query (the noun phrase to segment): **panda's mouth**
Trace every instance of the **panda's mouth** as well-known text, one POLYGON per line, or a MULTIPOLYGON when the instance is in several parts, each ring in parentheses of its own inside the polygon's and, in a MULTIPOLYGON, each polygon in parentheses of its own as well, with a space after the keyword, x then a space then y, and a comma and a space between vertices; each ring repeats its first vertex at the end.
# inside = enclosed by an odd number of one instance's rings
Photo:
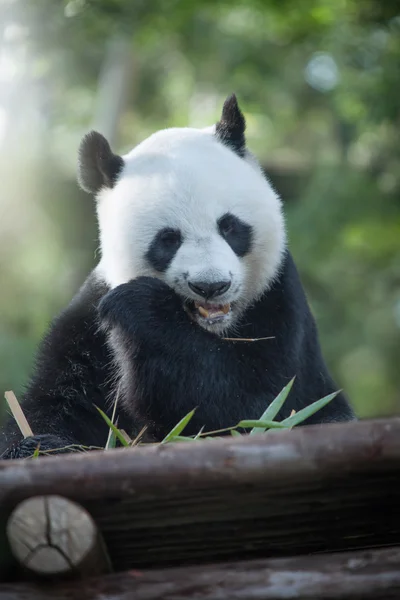
POLYGON ((202 303, 195 300, 191 305, 191 311, 194 318, 198 321, 210 325, 220 322, 226 319, 232 309, 231 304, 220 304, 202 303))

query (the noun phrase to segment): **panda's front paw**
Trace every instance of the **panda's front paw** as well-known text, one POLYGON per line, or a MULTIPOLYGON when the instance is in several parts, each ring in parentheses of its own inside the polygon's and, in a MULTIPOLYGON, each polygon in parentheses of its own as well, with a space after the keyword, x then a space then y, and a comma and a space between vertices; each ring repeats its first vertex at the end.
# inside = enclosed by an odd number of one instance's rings
POLYGON ((69 442, 57 436, 50 434, 44 434, 25 438, 20 441, 13 444, 0 456, 2 460, 21 459, 33 457, 35 451, 39 450, 39 455, 45 453, 50 455, 70 452, 74 451, 69 442))
POLYGON ((140 277, 125 284, 121 284, 107 293, 99 303, 98 312, 101 323, 106 328, 117 326, 127 329, 135 333, 141 330, 148 332, 150 327, 163 322, 168 323, 178 314, 184 314, 182 302, 174 291, 167 285, 159 279, 150 277, 140 277))

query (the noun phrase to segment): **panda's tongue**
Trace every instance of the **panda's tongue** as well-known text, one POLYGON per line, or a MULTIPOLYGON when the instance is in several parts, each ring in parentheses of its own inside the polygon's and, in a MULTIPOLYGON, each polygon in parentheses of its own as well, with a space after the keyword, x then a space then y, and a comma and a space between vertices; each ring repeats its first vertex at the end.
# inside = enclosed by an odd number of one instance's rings
POLYGON ((201 304, 195 301, 195 305, 200 315, 204 318, 213 318, 223 316, 227 314, 230 310, 230 304, 221 305, 201 304))

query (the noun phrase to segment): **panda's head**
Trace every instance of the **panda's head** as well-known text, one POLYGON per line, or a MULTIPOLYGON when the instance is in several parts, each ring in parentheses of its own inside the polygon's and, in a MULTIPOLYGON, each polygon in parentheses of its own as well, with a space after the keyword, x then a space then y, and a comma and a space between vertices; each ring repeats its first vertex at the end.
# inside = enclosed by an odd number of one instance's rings
POLYGON ((181 296, 184 307, 199 325, 220 335, 236 322, 245 309, 267 289, 278 272, 285 246, 285 230, 280 201, 245 145, 245 121, 235 97, 231 96, 225 101, 220 122, 207 129, 175 128, 158 131, 122 157, 113 154, 106 139, 97 132, 89 133, 82 141, 79 154, 79 183, 83 189, 96 195, 102 257, 97 270, 112 288, 142 275, 157 277, 163 280, 181 296))

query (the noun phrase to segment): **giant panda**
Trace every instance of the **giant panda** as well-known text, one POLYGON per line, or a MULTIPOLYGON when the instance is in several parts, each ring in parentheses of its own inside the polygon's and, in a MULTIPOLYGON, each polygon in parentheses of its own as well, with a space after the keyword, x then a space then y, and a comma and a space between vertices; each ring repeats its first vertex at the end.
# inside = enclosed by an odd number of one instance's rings
MULTIPOLYGON (((38 351, 36 367, 24 395, 22 407, 35 437, 23 439, 11 417, 1 431, 0 448, 3 458, 30 457, 40 442, 40 449, 66 451, 71 444, 104 447, 109 429, 95 406, 111 414, 113 401, 119 393, 118 425, 133 436, 145 424, 150 441, 160 441, 185 414, 197 408, 184 434, 218 430, 237 424, 242 419, 258 419, 272 400, 294 376, 296 380, 279 417, 283 418, 337 389, 322 356, 316 325, 288 246, 281 202, 246 145, 244 117, 234 95, 225 100, 218 124, 204 129, 168 128, 152 135, 123 157, 113 153, 105 137, 93 131, 83 138, 79 151, 78 178, 81 187, 96 198, 101 259, 73 300, 53 322, 38 351)), ((356 417, 342 392, 305 424, 347 421, 356 417)))

